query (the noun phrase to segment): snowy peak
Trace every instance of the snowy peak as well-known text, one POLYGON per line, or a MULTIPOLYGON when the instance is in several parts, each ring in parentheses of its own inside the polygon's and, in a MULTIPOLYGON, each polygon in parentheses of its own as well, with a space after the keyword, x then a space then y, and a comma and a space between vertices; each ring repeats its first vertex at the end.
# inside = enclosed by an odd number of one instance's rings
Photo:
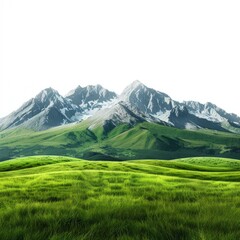
POLYGON ((240 123, 240 117, 239 117, 235 114, 228 113, 224 110, 215 105, 215 104, 208 102, 204 104, 194 101, 186 101, 182 103, 186 106, 190 113, 195 115, 201 118, 207 119, 207 120, 215 122, 225 122, 240 123))
POLYGON ((0 126, 1 130, 18 126, 23 125, 32 129, 39 130, 43 130, 52 127, 76 121, 78 116, 81 112, 81 108, 73 104, 68 100, 63 98, 57 91, 51 88, 47 88, 37 94, 35 98, 31 99, 21 106, 19 109, 2 119, 0 126))
POLYGON ((142 90, 142 91, 147 90, 147 87, 139 81, 137 80, 136 80, 133 82, 125 88, 120 96, 120 98, 122 101, 126 101, 127 102, 131 101, 131 96, 134 95, 138 92, 142 90))
POLYGON ((138 88, 147 88, 145 85, 138 80, 133 81, 130 85, 129 85, 126 87, 124 91, 128 91, 129 89, 129 91, 134 90, 138 88))
POLYGON ((210 102, 208 102, 205 104, 205 108, 213 108, 217 109, 218 107, 214 104, 210 102))
POLYGON ((95 112, 92 110, 98 110, 106 106, 113 101, 117 97, 116 93, 110 91, 104 88, 100 85, 89 85, 87 86, 82 88, 80 86, 73 90, 69 93, 67 94, 66 98, 71 100, 72 102, 73 103, 79 106, 84 110, 85 114, 90 115, 95 112), (91 114, 89 113, 91 110, 91 114))
POLYGON ((41 91, 39 92, 41 93, 37 94, 38 95, 34 98, 39 98, 43 96, 44 98, 44 96, 58 94, 59 95, 58 91, 57 91, 54 89, 50 87, 45 89, 41 91))
POLYGON ((68 98, 66 97, 71 96, 75 94, 75 92, 81 91, 82 87, 79 85, 78 84, 77 88, 73 89, 66 94, 65 97, 68 98))
POLYGON ((75 89, 70 92, 66 95, 66 98, 71 99, 74 104, 80 105, 85 104, 90 101, 96 101, 100 103, 100 102, 109 101, 117 97, 116 93, 110 91, 104 88, 100 85, 89 85, 85 87, 83 87, 83 88, 79 86, 75 89))
POLYGON ((147 87, 143 84, 137 80, 125 88, 121 95, 120 94, 119 100, 129 103, 136 107, 143 112, 146 113, 155 115, 165 113, 167 110, 171 110, 175 104, 175 102, 166 94, 147 87))
POLYGON ((98 84, 96 85, 90 85, 86 86, 86 88, 90 93, 92 91, 97 93, 100 92, 98 93, 102 92, 106 92, 107 90, 102 87, 102 86, 98 84))
POLYGON ((64 103, 64 99, 57 91, 52 88, 47 88, 43 90, 35 97, 35 101, 38 102, 39 102, 45 105, 46 106, 47 106, 52 103, 53 104, 58 101, 62 103, 64 103))

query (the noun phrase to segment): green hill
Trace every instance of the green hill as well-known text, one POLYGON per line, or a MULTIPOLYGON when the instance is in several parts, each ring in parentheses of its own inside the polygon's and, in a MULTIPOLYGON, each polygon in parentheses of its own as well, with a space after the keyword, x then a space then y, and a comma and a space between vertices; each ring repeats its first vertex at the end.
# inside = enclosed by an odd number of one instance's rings
POLYGON ((80 123, 51 129, 46 131, 36 132, 25 129, 13 129, 6 131, 0 132, 0 160, 4 160, 18 157, 47 154, 48 155, 62 155, 87 159, 123 160, 145 158, 160 159, 170 159, 187 157, 204 156, 227 157, 239 159, 240 147, 240 135, 238 134, 220 132, 216 131, 204 130, 193 131, 183 130, 151 123, 141 123, 133 127, 126 125, 120 125, 109 131, 105 131, 101 126, 89 129, 90 124, 87 120, 80 123))
POLYGON ((5 240, 24 239, 74 239, 95 239, 159 239, 179 240, 198 239, 239 239, 240 215, 240 161, 231 159, 211 158, 201 158, 179 159, 170 161, 162 160, 136 160, 120 162, 94 161, 81 160, 75 158, 52 156, 39 156, 22 158, 6 161, 0 163, 0 238, 5 240))

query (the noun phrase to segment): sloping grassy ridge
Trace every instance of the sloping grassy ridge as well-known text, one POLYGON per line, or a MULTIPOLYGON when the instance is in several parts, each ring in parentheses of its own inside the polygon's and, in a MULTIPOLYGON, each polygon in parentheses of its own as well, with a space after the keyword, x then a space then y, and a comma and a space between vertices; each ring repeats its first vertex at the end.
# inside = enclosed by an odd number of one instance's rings
POLYGON ((90 161, 58 156, 38 156, 11 160, 0 163, 0 239, 7 239, 103 239, 212 239, 240 239, 240 161, 230 159, 212 158, 201 158, 179 159, 171 161, 146 160, 118 162, 96 161, 90 161))
POLYGON ((132 159, 142 159, 146 158, 157 159, 171 159, 187 157, 206 156, 225 157, 240 159, 240 134, 234 134, 207 130, 191 131, 183 130, 145 122, 132 127, 125 125, 120 125, 108 132, 104 132, 101 127, 93 128, 89 128, 90 123, 84 121, 78 124, 68 125, 40 132, 35 132, 25 129, 13 129, 0 132, 0 161, 18 157, 37 155, 62 155, 87 159, 123 160, 132 159))

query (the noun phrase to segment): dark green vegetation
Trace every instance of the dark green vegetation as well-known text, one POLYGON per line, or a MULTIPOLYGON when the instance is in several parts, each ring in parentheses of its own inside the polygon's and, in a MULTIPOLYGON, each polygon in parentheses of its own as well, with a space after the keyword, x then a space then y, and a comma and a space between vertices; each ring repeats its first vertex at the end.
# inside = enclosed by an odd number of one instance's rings
POLYGON ((13 129, 0 132, 0 160, 4 160, 17 157, 36 155, 62 155, 87 159, 123 160, 130 159, 142 159, 146 158, 157 159, 171 159, 183 157, 204 156, 228 157, 240 159, 240 135, 231 133, 212 131, 208 130, 188 131, 146 122, 137 125, 133 127, 126 125, 119 125, 113 129, 104 128, 95 124, 93 128, 89 128, 91 122, 85 121, 80 123, 51 129, 46 131, 36 132, 24 129, 13 129))
POLYGON ((240 161, 227 159, 209 158, 194 158, 169 161, 146 160, 119 162, 88 161, 65 157, 45 156, 38 156, 6 161, 0 164, 0 238, 6 240, 24 239, 28 240, 67 239, 71 240, 78 239, 96 240, 101 239, 149 239, 153 240, 190 239, 200 240, 223 239, 233 240, 240 239, 240 161))

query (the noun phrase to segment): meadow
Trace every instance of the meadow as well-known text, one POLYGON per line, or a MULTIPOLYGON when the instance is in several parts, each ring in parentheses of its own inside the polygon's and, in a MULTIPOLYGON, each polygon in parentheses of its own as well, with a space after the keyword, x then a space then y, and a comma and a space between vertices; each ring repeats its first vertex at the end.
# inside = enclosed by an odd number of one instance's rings
POLYGON ((49 239, 53 240, 60 239, 88 239, 117 239, 121 240, 136 239, 162 239, 166 240, 177 239, 199 239, 203 240, 220 239, 235 240, 240 238, 240 161, 236 160, 219 158, 191 158, 172 160, 138 160, 117 162, 101 161, 90 161, 73 158, 56 156, 34 156, 0 162, 0 239, 8 240, 49 239))

